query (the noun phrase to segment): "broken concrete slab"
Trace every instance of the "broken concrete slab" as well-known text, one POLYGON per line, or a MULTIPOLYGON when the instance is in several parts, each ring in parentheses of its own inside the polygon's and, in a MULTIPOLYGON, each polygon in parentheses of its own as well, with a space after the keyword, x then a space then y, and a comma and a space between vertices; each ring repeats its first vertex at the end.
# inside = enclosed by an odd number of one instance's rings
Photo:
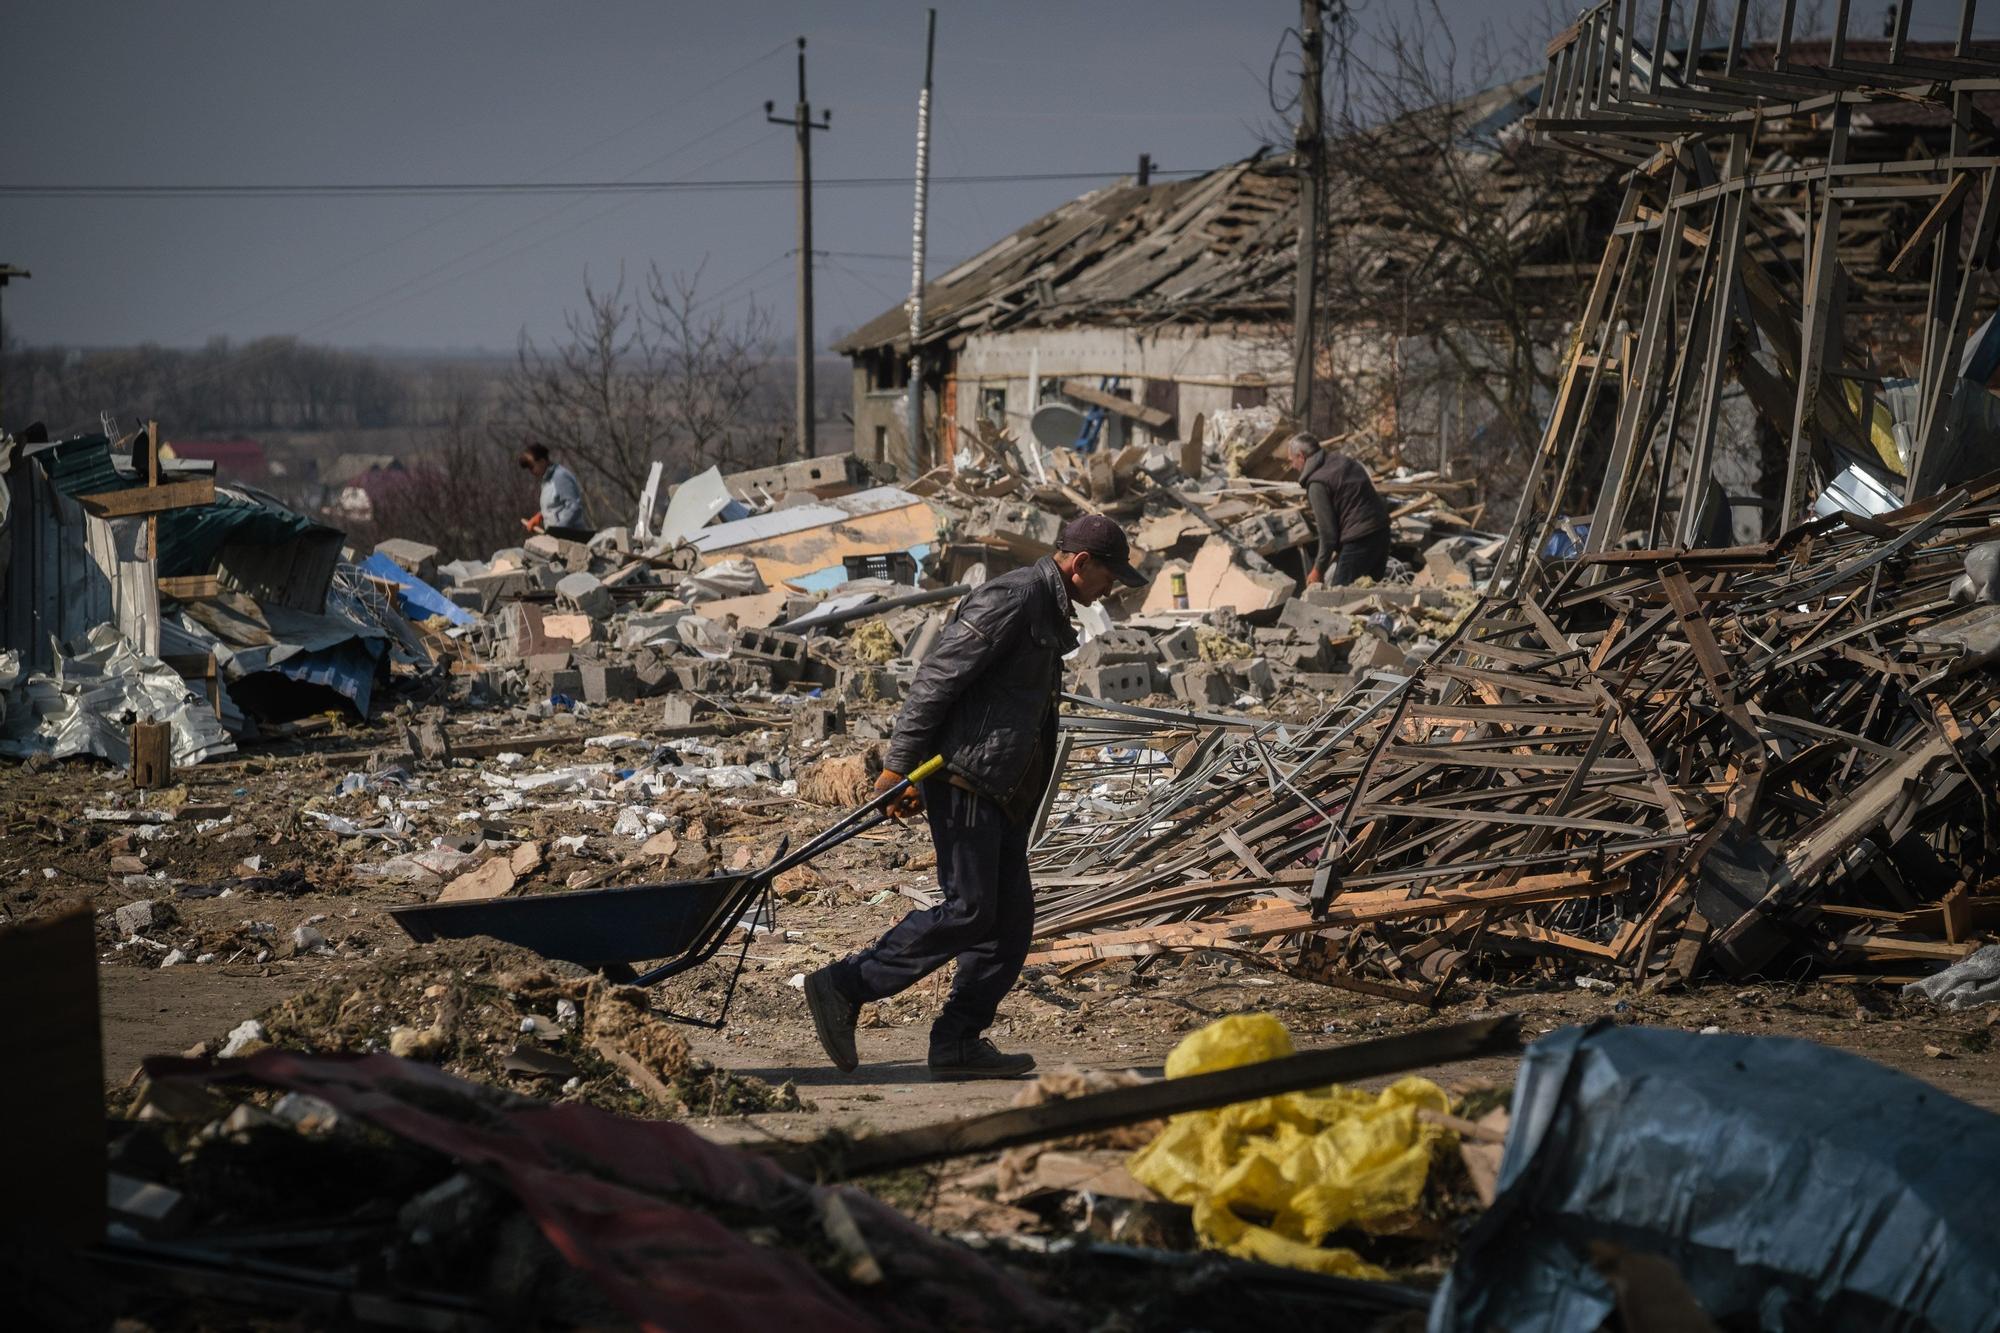
POLYGON ((601 640, 605 632, 603 622, 594 617, 580 613, 545 615, 541 621, 541 630, 549 644, 575 646, 601 640))
POLYGON ((502 897, 512 892, 516 885, 516 876, 508 857, 496 856, 469 872, 454 879, 440 893, 438 901, 443 902, 478 900, 502 897))
POLYGON ((1142 607, 1144 613, 1173 611, 1172 575, 1177 572, 1185 574, 1189 609, 1199 610, 1226 608, 1265 624, 1293 594, 1294 580, 1274 570, 1245 568, 1242 556, 1221 538, 1210 536, 1189 565, 1171 560, 1156 574, 1142 607))

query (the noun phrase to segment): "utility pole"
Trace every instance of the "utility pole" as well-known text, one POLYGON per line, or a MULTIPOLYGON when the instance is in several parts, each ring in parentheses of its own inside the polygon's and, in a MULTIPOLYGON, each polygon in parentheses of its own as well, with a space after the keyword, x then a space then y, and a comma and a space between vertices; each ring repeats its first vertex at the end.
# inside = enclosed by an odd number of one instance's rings
POLYGON ((1301 81, 1299 118, 1295 139, 1299 170, 1294 350, 1294 414, 1306 432, 1314 433, 1311 409, 1316 348, 1314 337, 1319 215, 1324 191, 1324 161, 1321 120, 1321 83, 1323 35, 1320 20, 1321 0, 1300 0, 1301 81))
POLYGON ((821 122, 813 123, 807 98, 805 37, 797 38, 798 97, 791 120, 774 116, 775 102, 767 101, 764 106, 770 123, 795 127, 798 198, 796 381, 796 430, 798 457, 811 459, 815 454, 814 355, 812 277, 811 170, 810 131, 830 129, 830 111, 823 110, 821 122))
POLYGON ((918 105, 910 315, 910 366, 906 415, 906 428, 909 474, 914 479, 923 471, 923 407, 924 379, 921 350, 924 311, 923 300, 927 222, 928 158, 936 9, 928 9, 925 74, 918 105))
POLYGON ((1139 154, 1136 178, 1136 183, 1138 187, 1144 188, 1149 186, 1153 162, 1150 154, 1139 154))
MULTIPOLYGON (((4 292, 5 287, 11 279, 20 278, 24 279, 32 276, 29 271, 9 264, 0 264, 0 292, 4 292)), ((5 330, 4 319, 0 319, 0 404, 4 404, 4 336, 5 330)), ((0 432, 4 432, 4 415, 0 415, 0 432)))

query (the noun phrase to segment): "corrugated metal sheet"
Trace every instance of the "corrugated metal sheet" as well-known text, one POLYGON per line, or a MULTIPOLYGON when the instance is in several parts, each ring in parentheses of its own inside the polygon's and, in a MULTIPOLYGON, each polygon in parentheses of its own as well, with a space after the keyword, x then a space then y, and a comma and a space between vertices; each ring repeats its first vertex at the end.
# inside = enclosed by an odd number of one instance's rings
POLYGON ((130 533, 143 530, 143 520, 118 520, 128 531, 122 547, 108 531, 99 535, 94 559, 88 529, 93 522, 73 497, 135 488, 139 480, 117 468, 107 436, 94 434, 20 450, 9 471, 11 557, 0 594, 0 647, 18 649, 28 670, 53 668, 52 639, 80 650, 86 633, 100 623, 115 622, 128 631, 151 624, 155 610, 138 604, 153 596, 151 578, 220 573, 225 582, 262 601, 312 613, 321 612, 344 535, 246 487, 219 491, 215 504, 159 515, 158 560, 141 573, 130 533), (114 589, 114 572, 125 590, 124 607, 114 589))
POLYGON ((80 505, 52 486, 44 473, 43 460, 55 446, 34 446, 20 451, 5 478, 11 491, 10 522, 11 555, 0 605, 0 647, 18 650, 27 671, 51 671, 56 661, 51 642, 66 644, 81 653, 88 630, 115 617, 109 581, 92 558, 85 539, 86 516, 80 505))
MULTIPOLYGON (((254 595, 306 610, 320 610, 341 542, 340 532, 289 510, 273 498, 247 487, 219 488, 213 505, 161 513, 158 526, 158 565, 161 578, 214 573, 226 548, 244 548, 231 563, 238 583, 254 595), (287 557, 276 570, 253 552, 267 552, 310 536, 311 557, 302 562, 287 557), (298 585, 316 582, 316 594, 299 591, 298 585)), ((135 475, 117 469, 107 436, 94 434, 55 443, 36 455, 56 490, 69 497, 133 489, 142 484, 135 475)))

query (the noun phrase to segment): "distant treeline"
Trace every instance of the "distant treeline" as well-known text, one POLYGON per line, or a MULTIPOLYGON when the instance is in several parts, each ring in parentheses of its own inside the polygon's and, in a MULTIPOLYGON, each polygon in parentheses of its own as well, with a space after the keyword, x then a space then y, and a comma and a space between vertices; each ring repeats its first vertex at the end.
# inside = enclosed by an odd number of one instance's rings
POLYGON ((32 421, 42 421, 55 437, 97 428, 106 411, 119 423, 146 416, 170 423, 176 434, 204 434, 421 427, 444 423, 465 400, 490 402, 498 397, 508 363, 382 357, 280 337, 264 338, 240 345, 219 338, 194 351, 153 345, 105 349, 8 345, 1 359, 0 426, 16 432, 32 421))

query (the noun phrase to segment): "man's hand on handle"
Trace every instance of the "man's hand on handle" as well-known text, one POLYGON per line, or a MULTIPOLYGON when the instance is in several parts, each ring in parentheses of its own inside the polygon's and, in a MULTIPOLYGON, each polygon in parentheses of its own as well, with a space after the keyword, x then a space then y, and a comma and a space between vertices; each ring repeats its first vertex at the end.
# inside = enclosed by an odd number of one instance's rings
POLYGON ((1323 582, 1323 574, 1321 570, 1317 568, 1313 568, 1309 572, 1305 582, 1307 587, 1320 586, 1323 582))
MULTIPOLYGON (((892 818, 901 819, 912 817, 923 812, 924 803, 920 787, 913 782, 904 792, 887 806, 886 811, 892 818)), ((876 779, 875 790, 878 795, 890 790, 904 780, 904 775, 885 769, 876 779)))
POLYGON ((522 518, 521 522, 524 529, 531 533, 539 531, 543 523, 543 516, 539 512, 530 518, 522 518))

